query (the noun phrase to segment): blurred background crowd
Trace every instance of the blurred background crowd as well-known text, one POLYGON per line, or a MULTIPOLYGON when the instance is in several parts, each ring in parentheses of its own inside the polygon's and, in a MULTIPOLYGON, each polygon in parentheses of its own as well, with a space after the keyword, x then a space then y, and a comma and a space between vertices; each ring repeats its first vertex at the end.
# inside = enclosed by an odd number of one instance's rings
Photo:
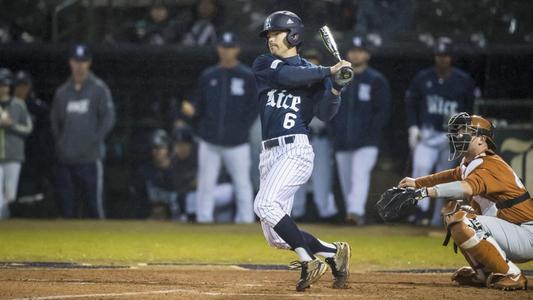
MULTIPOLYGON (((454 166, 457 162, 447 162, 448 146, 444 133, 448 115, 461 111, 481 114, 495 121, 500 152, 532 190, 533 136, 533 20, 529 15, 533 8, 532 1, 384 0, 262 1, 240 0, 70 0, 0 1, 0 217, 129 218, 171 219, 182 222, 254 222, 251 204, 259 183, 257 167, 261 144, 254 80, 248 69, 256 56, 268 50, 258 33, 266 16, 276 10, 292 10, 303 19, 306 30, 301 55, 316 64, 333 65, 335 60, 323 49, 316 30, 328 23, 338 42, 343 56, 355 64, 356 78, 343 94, 343 106, 333 122, 322 123, 315 119, 311 124, 311 140, 316 156, 312 180, 296 194, 293 216, 301 220, 363 225, 379 222, 373 207, 381 192, 406 175, 419 176, 454 166)), ((406 222, 439 227, 439 203, 426 202, 406 222)))

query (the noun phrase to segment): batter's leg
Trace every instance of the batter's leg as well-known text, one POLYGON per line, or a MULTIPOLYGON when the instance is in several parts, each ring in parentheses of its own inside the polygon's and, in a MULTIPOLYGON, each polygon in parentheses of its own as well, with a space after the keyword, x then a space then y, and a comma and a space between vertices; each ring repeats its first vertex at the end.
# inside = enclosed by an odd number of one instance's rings
POLYGON ((197 222, 202 223, 212 223, 214 220, 214 200, 213 191, 216 185, 220 170, 221 158, 215 146, 211 145, 204 141, 200 141, 198 159, 198 175, 197 180, 198 184, 196 212, 197 222))
POLYGON ((292 216, 297 219, 302 217, 304 216, 306 211, 307 197, 307 184, 303 184, 297 191, 294 196, 294 204, 293 204, 291 216, 292 216))
MULTIPOLYGON (((254 211, 260 219, 262 223, 266 223, 271 229, 297 253, 301 261, 310 261, 315 259, 304 240, 303 236, 289 214, 292 209, 292 203, 294 195, 300 186, 308 180, 312 171, 314 154, 310 145, 295 145, 292 147, 279 147, 270 151, 279 151, 279 155, 273 155, 277 160, 272 166, 260 184, 261 187, 256 197, 254 204, 254 211)), ((271 236, 270 231, 264 233, 267 238, 271 236)))

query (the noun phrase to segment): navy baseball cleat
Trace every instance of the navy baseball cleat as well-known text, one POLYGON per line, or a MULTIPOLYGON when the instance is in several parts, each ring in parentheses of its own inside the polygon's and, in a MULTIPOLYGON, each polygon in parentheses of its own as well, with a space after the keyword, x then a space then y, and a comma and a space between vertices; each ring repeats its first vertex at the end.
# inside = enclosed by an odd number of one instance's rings
POLYGON ((336 242, 332 243, 337 247, 337 251, 334 257, 327 258, 325 259, 326 263, 330 266, 334 279, 332 287, 335 289, 343 289, 348 288, 347 281, 349 277, 349 269, 351 253, 351 248, 349 244, 345 242, 336 242))
POLYGON ((296 291, 303 291, 308 288, 322 277, 328 269, 327 265, 318 258, 313 259, 315 260, 302 262, 298 261, 295 261, 290 264, 290 269, 301 269, 301 274, 300 278, 297 283, 296 287, 296 291))

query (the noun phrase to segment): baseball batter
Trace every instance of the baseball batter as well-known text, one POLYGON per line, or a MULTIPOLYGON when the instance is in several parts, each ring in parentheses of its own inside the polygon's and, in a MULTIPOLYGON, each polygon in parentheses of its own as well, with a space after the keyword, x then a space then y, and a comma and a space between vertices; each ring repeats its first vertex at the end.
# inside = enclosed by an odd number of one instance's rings
POLYGON ((320 278, 327 270, 327 264, 331 267, 334 278, 333 288, 345 288, 349 272, 350 246, 344 242, 327 243, 316 238, 310 234, 300 230, 290 216, 295 192, 309 179, 312 172, 314 153, 308 139, 309 128, 308 124, 315 115, 320 119, 325 121, 331 119, 337 111, 340 104, 340 93, 342 86, 348 83, 343 81, 338 74, 342 67, 351 67, 350 62, 342 61, 331 67, 315 66, 297 54, 303 38, 303 22, 296 14, 286 11, 277 11, 268 16, 264 23, 260 36, 266 38, 270 53, 261 55, 253 62, 253 71, 256 78, 263 140, 259 166, 260 176, 260 188, 254 203, 254 211, 260 219, 265 237, 271 246, 295 251, 300 260, 290 264, 295 268, 301 268, 301 276, 296 286, 296 291, 303 291, 320 278), (324 262, 314 255, 326 257, 324 262))
POLYGON ((471 206, 460 206, 457 201, 451 201, 442 210, 445 223, 452 238, 463 254, 470 266, 461 268, 452 275, 452 280, 462 285, 485 286, 505 290, 527 289, 527 279, 515 263, 533 260, 533 201, 522 182, 508 164, 501 159, 495 152, 496 147, 493 140, 493 126, 490 121, 475 115, 471 116, 464 112, 452 116, 448 124, 448 135, 451 158, 463 157, 459 167, 415 179, 407 177, 400 182, 399 186, 416 188, 421 197, 461 199, 471 199, 471 206))

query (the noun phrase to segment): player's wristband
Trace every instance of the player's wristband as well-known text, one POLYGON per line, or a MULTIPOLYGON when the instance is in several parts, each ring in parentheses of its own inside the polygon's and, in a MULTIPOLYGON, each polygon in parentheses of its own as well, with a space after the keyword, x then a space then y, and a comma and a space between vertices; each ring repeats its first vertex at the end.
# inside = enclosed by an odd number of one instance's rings
POLYGON ((416 200, 420 200, 424 198, 428 197, 428 191, 427 187, 423 187, 421 188, 416 190, 415 194, 415 198, 416 200))

